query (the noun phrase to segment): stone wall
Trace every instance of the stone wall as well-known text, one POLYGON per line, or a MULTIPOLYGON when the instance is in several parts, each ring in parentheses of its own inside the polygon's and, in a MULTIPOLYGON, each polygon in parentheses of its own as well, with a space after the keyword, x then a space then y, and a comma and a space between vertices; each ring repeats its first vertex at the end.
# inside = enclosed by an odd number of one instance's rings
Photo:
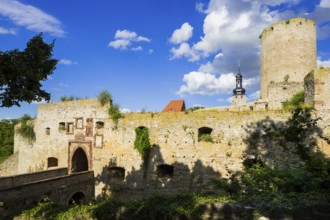
POLYGON ((268 89, 268 105, 269 109, 282 109, 282 103, 286 101, 293 97, 295 94, 305 89, 304 88, 302 81, 301 83, 295 82, 274 82, 269 84, 268 89))
POLYGON ((0 178, 5 176, 9 176, 17 174, 17 170, 19 153, 17 152, 14 153, 14 154, 9 157, 3 162, 0 165, 0 178))
POLYGON ((316 69, 314 70, 305 77, 305 100, 306 104, 313 106, 315 109, 319 110, 330 109, 330 68, 326 68, 324 69, 316 69))
POLYGON ((262 32, 260 37, 261 41, 261 54, 260 85, 261 98, 266 100, 270 98, 267 94, 267 88, 271 82, 279 82, 283 81, 285 76, 288 75, 291 82, 303 82, 303 78, 311 71, 317 67, 316 60, 316 30, 315 23, 311 20, 300 18, 296 18, 286 21, 281 21, 267 28, 262 32))
POLYGON ((85 128, 89 126, 86 120, 91 118, 93 121, 92 127, 100 118, 107 118, 108 116, 107 112, 108 106, 101 107, 97 99, 93 99, 89 100, 81 100, 62 102, 44 105, 38 107, 38 113, 37 117, 34 121, 34 130, 36 134, 36 140, 33 144, 29 144, 17 134, 15 136, 15 143, 14 152, 19 151, 18 174, 36 172, 53 168, 47 166, 47 159, 51 157, 59 159, 57 168, 62 167, 68 168, 68 144, 70 140, 74 140, 76 134, 83 133, 87 140, 94 141, 94 134, 90 133, 86 136, 86 132, 94 129, 94 127, 85 128), (82 116, 84 120, 80 120, 82 116), (64 127, 60 123, 64 123, 64 127))
MULTIPOLYGON (((270 118, 276 122, 284 121, 289 115, 282 111, 261 111, 255 112, 251 111, 239 112, 200 111, 187 113, 139 113, 129 114, 119 121, 117 130, 110 119, 105 119, 104 138, 104 148, 93 148, 93 168, 97 179, 96 194, 100 195, 109 191, 128 192, 132 190, 146 194, 154 192, 169 193, 200 189, 204 187, 211 189, 213 184, 209 184, 212 178, 228 177, 228 171, 238 171, 242 169, 242 165, 252 130, 259 129, 256 123, 270 118), (147 171, 145 171, 140 156, 134 148, 135 129, 142 126, 149 128, 150 141, 153 146, 151 153, 147 171), (213 129, 211 133, 213 143, 198 141, 198 130, 204 126, 213 129), (109 177, 108 170, 113 167, 125 168, 125 178, 120 180, 114 180, 109 177), (173 166, 173 176, 158 178, 158 166, 164 164, 173 166)), ((276 161, 268 161, 271 165, 276 161)))
POLYGON ((247 102, 247 96, 245 95, 233 95, 232 98, 232 105, 235 106, 245 105, 247 102))

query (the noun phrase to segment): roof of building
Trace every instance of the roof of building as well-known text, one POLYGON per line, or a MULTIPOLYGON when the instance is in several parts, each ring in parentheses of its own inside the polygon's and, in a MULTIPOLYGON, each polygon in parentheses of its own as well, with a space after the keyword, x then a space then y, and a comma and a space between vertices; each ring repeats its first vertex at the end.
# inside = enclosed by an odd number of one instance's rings
POLYGON ((186 109, 184 100, 173 100, 171 101, 170 101, 168 105, 161 111, 163 112, 180 112, 185 110, 186 109))

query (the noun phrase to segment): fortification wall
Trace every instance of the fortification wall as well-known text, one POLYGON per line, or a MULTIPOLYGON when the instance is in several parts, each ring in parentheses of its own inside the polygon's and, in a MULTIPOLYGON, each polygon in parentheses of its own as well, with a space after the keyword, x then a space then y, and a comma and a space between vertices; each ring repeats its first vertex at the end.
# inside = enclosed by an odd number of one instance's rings
POLYGON ((34 130, 36 134, 36 141, 31 144, 28 143, 17 134, 15 136, 15 152, 19 151, 18 174, 34 172, 48 169, 52 169, 52 167, 48 167, 48 158, 57 158, 58 167, 68 167, 68 142, 75 139, 75 135, 79 133, 84 132, 87 140, 93 140, 94 138, 93 133, 86 135, 86 130, 94 132, 93 131, 95 122, 100 118, 104 118, 108 117, 107 106, 101 107, 97 99, 91 99, 89 100, 81 100, 62 102, 52 104, 42 105, 38 107, 38 113, 37 117, 34 121, 34 130), (91 125, 86 122, 86 119, 92 119, 91 125), (60 123, 64 123, 64 127, 61 126, 60 123), (86 129, 88 126, 92 126, 90 128, 86 129))
MULTIPOLYGON (((209 183, 213 178, 228 177, 228 172, 234 172, 242 169, 242 163, 245 155, 249 155, 251 137, 253 132, 259 129, 264 125, 273 121, 280 124, 290 115, 282 111, 247 111, 239 112, 200 111, 187 113, 139 113, 129 114, 119 121, 117 130, 110 119, 105 120, 103 147, 93 147, 93 169, 97 178, 96 191, 96 196, 108 192, 128 192, 132 189, 137 196, 139 192, 144 194, 157 192, 166 193, 184 192, 190 190, 196 190, 204 187, 211 189, 213 185, 209 183), (142 126, 149 129, 150 142, 153 146, 146 174, 144 173, 141 157, 134 148, 135 129, 142 126), (198 130, 202 127, 208 127, 213 129, 211 135, 214 143, 198 141, 198 130), (111 167, 125 168, 125 180, 111 180, 108 172, 111 167), (158 178, 158 166, 164 164, 173 166, 173 177, 158 178)), ((271 165, 282 162, 285 158, 281 149, 272 149, 270 154, 269 149, 261 153, 265 158, 272 154, 266 161, 271 165)))
POLYGON ((330 68, 326 68, 324 69, 315 69, 305 77, 305 85, 304 83, 305 91, 305 103, 309 105, 314 107, 315 109, 320 110, 330 109, 330 68))
POLYGON ((281 21, 268 27, 262 32, 260 37, 261 41, 261 49, 260 90, 262 99, 269 99, 267 92, 267 88, 271 82, 280 82, 284 81, 285 75, 289 76, 289 82, 303 82, 304 77, 311 71, 317 67, 316 60, 316 30, 315 23, 311 20, 300 18, 295 18, 287 21, 281 21))
POLYGON ((270 83, 268 87, 268 97, 269 97, 268 101, 269 109, 282 109, 283 107, 283 102, 290 99, 297 93, 305 89, 302 82, 279 82, 277 83, 270 83))

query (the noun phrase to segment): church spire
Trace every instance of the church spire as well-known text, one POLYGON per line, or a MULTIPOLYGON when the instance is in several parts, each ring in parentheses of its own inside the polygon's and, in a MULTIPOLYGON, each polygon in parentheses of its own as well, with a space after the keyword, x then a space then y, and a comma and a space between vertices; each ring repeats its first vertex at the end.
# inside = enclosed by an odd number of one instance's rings
POLYGON ((236 87, 233 91, 234 95, 245 95, 245 90, 242 86, 242 80, 243 76, 241 74, 240 68, 240 64, 238 61, 238 72, 236 76, 236 87))

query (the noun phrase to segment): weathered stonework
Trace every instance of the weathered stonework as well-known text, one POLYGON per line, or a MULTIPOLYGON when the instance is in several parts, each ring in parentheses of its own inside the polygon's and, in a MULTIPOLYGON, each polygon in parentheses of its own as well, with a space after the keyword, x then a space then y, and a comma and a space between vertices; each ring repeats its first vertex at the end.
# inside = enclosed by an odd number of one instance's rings
POLYGON ((305 94, 305 103, 319 110, 330 109, 330 68, 325 68, 327 69, 316 69, 314 70, 305 77, 305 85, 304 83, 306 93, 305 94))
POLYGON ((232 98, 232 105, 235 106, 245 105, 247 102, 247 97, 244 93, 244 95, 233 95, 232 98))
POLYGON ((268 107, 271 109, 281 109, 283 103, 293 97, 292 96, 301 91, 304 90, 303 83, 304 82, 276 82, 278 83, 273 82, 268 85, 268 107))
POLYGON ((315 23, 311 20, 300 18, 295 18, 287 21, 281 21, 265 29, 260 35, 261 43, 261 58, 260 81, 260 89, 261 99, 268 100, 271 98, 267 93, 268 87, 271 82, 283 82, 287 74, 289 82, 298 82, 302 83, 305 76, 311 71, 317 67, 316 60, 316 28, 315 23))
MULTIPOLYGON (((31 144, 16 134, 14 151, 18 161, 16 170, 18 174, 54 169, 54 165, 49 163, 49 158, 57 162, 56 168, 68 168, 70 173, 93 169, 95 177, 95 192, 97 196, 102 196, 114 194, 137 196, 150 194, 155 192, 169 194, 188 191, 215 190, 210 183, 213 178, 227 178, 229 173, 242 170, 244 159, 255 159, 255 151, 270 166, 286 164, 294 166, 295 160, 280 148, 267 142, 256 142, 254 133, 266 136, 265 128, 270 125, 282 126, 291 114, 282 110, 282 102, 292 97, 295 93, 304 89, 303 80, 305 76, 305 102, 315 107, 315 115, 322 118, 320 125, 324 137, 330 138, 330 69, 316 70, 315 45, 315 31, 314 22, 303 19, 293 19, 288 22, 280 22, 265 30, 261 37, 263 45, 261 71, 262 98, 267 97, 266 99, 244 104, 246 96, 237 95, 233 106, 211 108, 193 112, 135 113, 126 114, 115 124, 108 114, 108 106, 101 106, 96 99, 70 101, 39 106, 37 117, 33 122, 37 140, 31 144), (135 129, 141 127, 148 128, 150 142, 152 146, 148 162, 144 164, 138 152, 134 149, 135 129), (208 135, 209 141, 200 141, 203 134, 208 135), (282 79, 286 74, 290 75, 288 79, 282 79), (302 53, 302 46, 300 40, 305 45, 302 53), (267 49, 269 54, 265 55, 267 49)), ((318 138, 318 146, 326 156, 330 156, 330 145, 318 138)))

